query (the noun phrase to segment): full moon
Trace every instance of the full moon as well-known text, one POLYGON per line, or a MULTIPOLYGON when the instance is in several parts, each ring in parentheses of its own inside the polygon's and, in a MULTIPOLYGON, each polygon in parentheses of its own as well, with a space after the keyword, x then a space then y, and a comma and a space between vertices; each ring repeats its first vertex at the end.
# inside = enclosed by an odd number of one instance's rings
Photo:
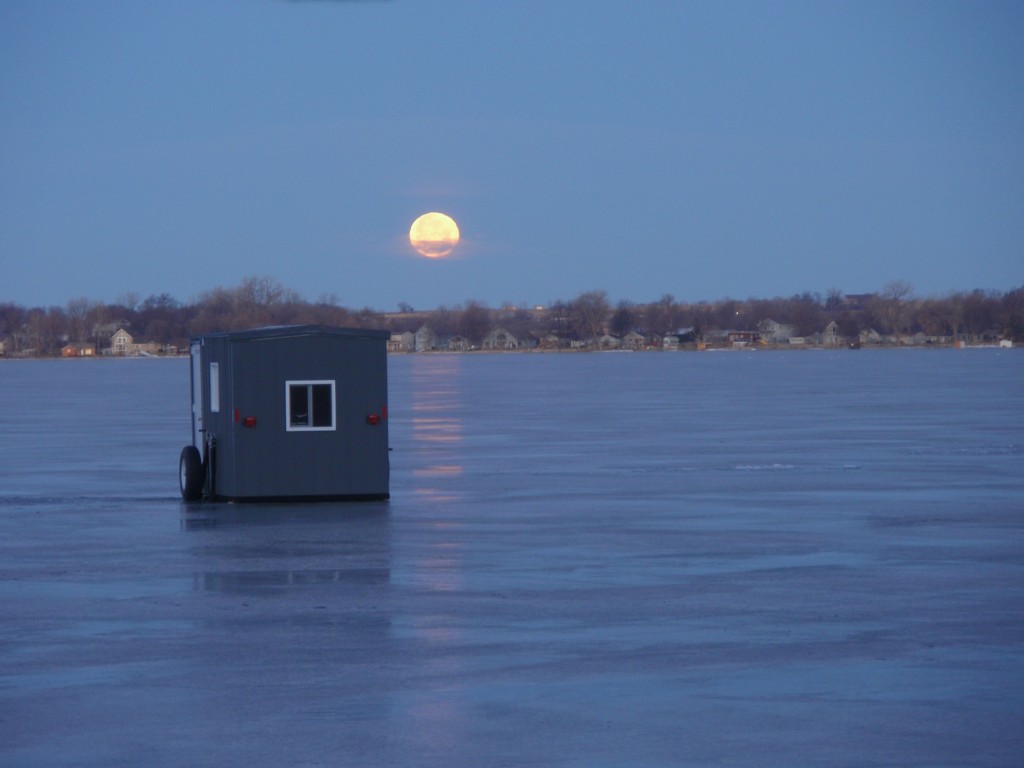
POLYGON ((450 254, 459 241, 460 236, 458 227, 453 219, 445 214, 437 212, 429 212, 418 217, 413 223, 410 229, 409 238, 414 249, 424 256, 430 258, 441 258, 450 254))

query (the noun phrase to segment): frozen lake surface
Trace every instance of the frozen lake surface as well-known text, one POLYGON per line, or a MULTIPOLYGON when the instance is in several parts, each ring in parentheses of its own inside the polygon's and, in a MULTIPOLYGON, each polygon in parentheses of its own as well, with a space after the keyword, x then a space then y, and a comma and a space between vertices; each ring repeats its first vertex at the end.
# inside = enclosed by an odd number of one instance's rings
POLYGON ((189 438, 187 360, 0 361, 0 764, 7 766, 929 766, 1019 766, 1024 752, 1024 352, 988 350, 406 356, 390 359, 391 501, 375 504, 283 506, 181 505, 177 493, 177 454, 189 438))

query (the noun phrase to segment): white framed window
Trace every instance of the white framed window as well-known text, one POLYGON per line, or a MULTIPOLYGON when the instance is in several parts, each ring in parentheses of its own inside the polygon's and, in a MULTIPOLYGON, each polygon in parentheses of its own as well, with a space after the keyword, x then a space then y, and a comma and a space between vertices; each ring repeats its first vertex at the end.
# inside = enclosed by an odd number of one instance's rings
POLYGON ((303 381, 285 381, 286 427, 287 431, 336 431, 335 380, 305 380, 303 381))

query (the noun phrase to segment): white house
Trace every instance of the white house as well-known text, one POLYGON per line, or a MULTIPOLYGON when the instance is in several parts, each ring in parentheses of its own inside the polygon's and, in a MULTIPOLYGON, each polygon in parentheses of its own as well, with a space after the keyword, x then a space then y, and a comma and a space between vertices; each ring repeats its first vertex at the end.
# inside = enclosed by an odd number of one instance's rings
POLYGON ((859 337, 861 344, 880 344, 883 342, 883 338, 878 332, 871 328, 860 331, 859 337))
POLYGON ((393 352, 411 352, 415 350, 416 337, 412 332, 406 331, 407 332, 392 334, 388 343, 388 351, 393 352))
POLYGON ((134 341, 132 336, 121 327, 115 332, 111 338, 110 354, 120 356, 124 356, 134 349, 134 341))
POLYGON ((794 334, 794 329, 792 325, 779 323, 770 319, 765 319, 759 323, 758 328, 761 339, 767 343, 778 344, 786 344, 794 334))
POLYGON ((839 332, 837 323, 835 321, 831 321, 826 327, 822 334, 822 344, 826 346, 838 346, 842 345, 844 340, 842 336, 839 332))
POLYGON ((518 347, 518 341, 516 337, 502 327, 498 326, 491 330, 483 340, 482 345, 482 349, 514 349, 518 347))
POLYGON ((430 351, 435 348, 436 341, 434 332, 426 325, 422 325, 416 332, 415 335, 414 348, 416 352, 430 351))
POLYGON ((636 331, 631 331, 622 338, 622 347, 626 349, 642 349, 646 343, 645 337, 636 331))
POLYGON ((470 351, 473 347, 472 343, 465 337, 456 334, 450 337, 447 342, 446 348, 450 351, 470 351))

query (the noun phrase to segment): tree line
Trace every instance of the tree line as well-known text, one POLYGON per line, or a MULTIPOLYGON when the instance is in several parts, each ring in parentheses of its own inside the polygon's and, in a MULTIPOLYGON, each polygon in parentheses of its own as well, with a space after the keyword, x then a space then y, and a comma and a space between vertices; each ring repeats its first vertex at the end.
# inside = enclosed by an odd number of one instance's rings
POLYGON ((247 277, 236 287, 211 289, 186 304, 165 293, 142 298, 130 293, 109 304, 78 297, 65 306, 27 307, 11 302, 0 303, 0 342, 6 355, 59 355, 65 344, 92 345, 100 352, 118 328, 124 328, 138 340, 181 349, 191 337, 205 333, 246 329, 269 325, 306 324, 382 328, 395 332, 414 331, 426 324, 436 333, 458 335, 476 345, 498 324, 518 336, 554 332, 566 338, 586 340, 608 333, 620 337, 633 331, 655 338, 688 327, 698 336, 716 331, 757 331, 766 319, 790 326, 795 336, 813 336, 834 321, 840 334, 851 339, 870 329, 894 338, 923 332, 927 337, 975 341, 1006 339, 1024 342, 1024 286, 1004 292, 975 290, 951 293, 941 297, 918 297, 906 281, 890 281, 878 293, 847 295, 834 288, 824 295, 806 292, 787 297, 685 302, 668 293, 649 303, 611 302, 604 290, 587 291, 571 299, 555 301, 547 307, 509 306, 493 309, 477 301, 420 312, 403 302, 396 312, 346 308, 331 294, 309 302, 271 276, 247 277))

